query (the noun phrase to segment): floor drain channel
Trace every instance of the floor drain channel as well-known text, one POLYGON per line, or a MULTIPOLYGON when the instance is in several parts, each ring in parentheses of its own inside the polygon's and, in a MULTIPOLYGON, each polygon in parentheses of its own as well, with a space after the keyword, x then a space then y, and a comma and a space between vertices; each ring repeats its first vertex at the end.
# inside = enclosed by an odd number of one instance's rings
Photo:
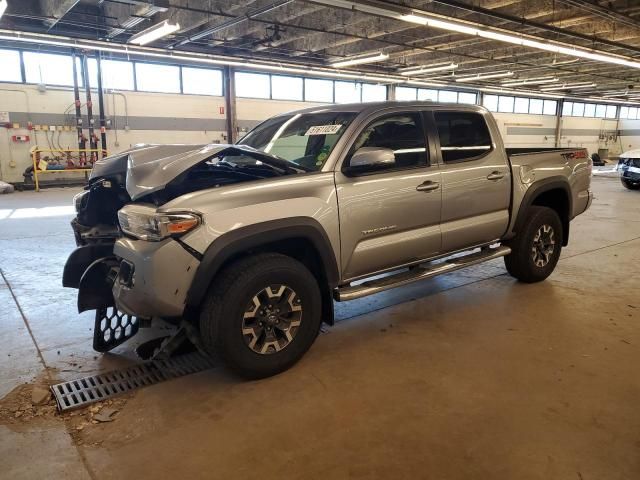
POLYGON ((197 352, 176 356, 166 360, 152 360, 118 370, 65 382, 51 386, 59 411, 62 412, 78 408, 113 397, 126 392, 179 377, 209 369, 215 366, 212 360, 197 352))

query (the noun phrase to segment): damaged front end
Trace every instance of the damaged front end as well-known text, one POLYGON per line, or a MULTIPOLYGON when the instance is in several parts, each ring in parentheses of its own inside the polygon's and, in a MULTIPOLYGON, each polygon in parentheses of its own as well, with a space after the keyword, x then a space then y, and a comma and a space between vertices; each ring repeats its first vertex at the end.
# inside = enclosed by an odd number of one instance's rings
POLYGON ((143 209, 152 210, 175 198, 191 192, 305 171, 283 160, 245 146, 215 145, 198 146, 188 145, 143 145, 117 155, 98 160, 95 165, 85 191, 73 198, 77 214, 71 223, 77 246, 67 260, 63 274, 63 286, 78 289, 78 311, 95 310, 94 349, 101 352, 111 350, 136 334, 140 326, 151 325, 152 315, 140 317, 141 312, 123 312, 116 307, 118 303, 126 305, 125 293, 119 279, 127 277, 121 270, 128 268, 129 264, 113 252, 117 240, 129 236, 119 223, 118 212, 125 207, 129 208, 138 204, 143 209), (114 295, 123 295, 121 302, 116 302, 114 295))

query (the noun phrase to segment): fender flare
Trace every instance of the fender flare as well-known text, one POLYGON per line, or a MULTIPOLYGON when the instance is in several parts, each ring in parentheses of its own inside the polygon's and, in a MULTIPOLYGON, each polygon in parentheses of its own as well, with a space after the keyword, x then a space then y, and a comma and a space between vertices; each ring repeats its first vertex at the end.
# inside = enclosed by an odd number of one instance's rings
POLYGON ((242 252, 278 241, 300 238, 310 241, 320 256, 326 278, 330 289, 337 286, 339 282, 339 271, 337 261, 330 241, 325 231, 318 221, 309 217, 293 217, 269 221, 250 225, 233 230, 220 236, 207 248, 197 269, 186 299, 187 307, 198 307, 203 300, 213 279, 227 260, 242 252))
POLYGON ((569 183, 564 177, 558 176, 553 176, 535 182, 527 190, 520 205, 512 231, 515 235, 521 229, 523 224, 526 219, 527 211, 537 197, 545 192, 557 189, 563 190, 567 196, 568 204, 567 219, 561 219, 563 226, 563 243, 565 247, 569 237, 569 223, 572 218, 573 206, 573 200, 569 183))

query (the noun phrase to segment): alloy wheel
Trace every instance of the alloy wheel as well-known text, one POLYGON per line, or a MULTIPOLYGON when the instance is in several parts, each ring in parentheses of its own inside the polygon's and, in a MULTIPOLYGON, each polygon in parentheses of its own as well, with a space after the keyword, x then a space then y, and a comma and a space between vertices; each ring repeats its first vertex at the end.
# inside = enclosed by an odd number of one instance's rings
POLYGON ((538 267, 545 267, 550 261, 555 249, 555 233, 553 228, 547 224, 543 224, 537 231, 534 237, 531 253, 534 264, 538 267))
POLYGON ((293 340, 301 324, 303 308, 300 298, 292 288, 286 285, 271 285, 261 290, 253 296, 245 309, 242 325, 242 334, 246 345, 255 352, 261 354, 271 354, 279 352, 288 346, 293 340))

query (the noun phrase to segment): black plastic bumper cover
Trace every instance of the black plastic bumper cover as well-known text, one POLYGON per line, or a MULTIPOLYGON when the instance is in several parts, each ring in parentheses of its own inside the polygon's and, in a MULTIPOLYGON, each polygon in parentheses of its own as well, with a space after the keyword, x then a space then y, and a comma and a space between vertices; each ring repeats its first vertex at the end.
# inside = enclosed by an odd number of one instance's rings
POLYGON ((63 271, 63 279, 62 283, 64 287, 75 288, 79 288, 81 278, 90 265, 98 259, 111 256, 113 253, 113 244, 95 244, 78 247, 74 250, 68 258, 63 271))
POLYGON ((114 306, 115 304, 112 291, 113 283, 117 274, 118 260, 113 256, 97 259, 86 270, 82 276, 79 283, 78 302, 78 309, 79 313, 88 310, 114 306))

